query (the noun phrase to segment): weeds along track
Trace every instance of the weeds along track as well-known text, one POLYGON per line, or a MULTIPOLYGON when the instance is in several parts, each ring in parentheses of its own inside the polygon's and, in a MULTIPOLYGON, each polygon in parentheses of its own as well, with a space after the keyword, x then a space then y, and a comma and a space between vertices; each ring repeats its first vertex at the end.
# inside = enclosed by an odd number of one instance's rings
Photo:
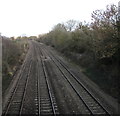
POLYGON ((6 106, 3 111, 3 115, 12 114, 19 114, 20 112, 20 108, 22 105, 23 100, 23 96, 25 92, 26 91, 24 91, 27 86, 27 83, 29 78, 29 74, 31 69, 31 62, 32 64, 31 59, 31 55, 30 51, 29 51, 24 62, 18 75, 19 77, 19 78, 15 87, 11 93, 11 95, 6 106), (25 73, 28 72, 29 72, 29 73, 25 73))
POLYGON ((25 60, 18 75, 19 77, 19 78, 12 92, 8 102, 6 106, 3 111, 3 116, 10 115, 20 115, 18 116, 25 115, 42 115, 40 114, 54 115, 58 114, 58 111, 55 99, 54 93, 53 93, 51 85, 49 81, 46 69, 44 62, 44 57, 39 47, 37 46, 36 46, 35 42, 31 42, 30 44, 30 48, 27 55, 25 60))
POLYGON ((110 115, 110 114, 100 103, 91 93, 78 79, 69 69, 61 60, 56 57, 55 56, 48 48, 43 45, 40 45, 41 48, 45 55, 46 54, 47 54, 58 68, 62 74, 65 80, 67 80, 67 81, 73 89, 76 94, 80 99, 85 106, 86 108, 87 111, 88 109, 89 114, 95 115, 96 114, 105 114, 110 115))

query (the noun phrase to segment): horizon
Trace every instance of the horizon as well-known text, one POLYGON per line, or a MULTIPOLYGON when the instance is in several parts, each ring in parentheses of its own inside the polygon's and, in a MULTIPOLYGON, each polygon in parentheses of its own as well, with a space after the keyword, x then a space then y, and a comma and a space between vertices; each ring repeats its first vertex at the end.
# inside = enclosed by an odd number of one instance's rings
POLYGON ((118 4, 119 0, 109 0, 103 1, 105 0, 97 1, 93 0, 89 1, 85 0, 80 2, 79 0, 70 0, 72 1, 66 0, 67 1, 62 0, 58 1, 52 0, 51 1, 47 0, 25 0, 27 1, 21 0, 18 1, 14 0, 9 1, 7 0, 3 0, 5 1, 1 1, 0 13, 2 18, 0 20, 0 32, 2 36, 10 37, 26 36, 38 36, 39 34, 43 34, 47 33, 52 30, 52 29, 55 25, 59 23, 63 23, 69 20, 76 20, 81 22, 85 21, 88 23, 92 22, 91 21, 91 13, 95 10, 102 10, 106 9, 106 5, 115 4, 118 8, 118 4))

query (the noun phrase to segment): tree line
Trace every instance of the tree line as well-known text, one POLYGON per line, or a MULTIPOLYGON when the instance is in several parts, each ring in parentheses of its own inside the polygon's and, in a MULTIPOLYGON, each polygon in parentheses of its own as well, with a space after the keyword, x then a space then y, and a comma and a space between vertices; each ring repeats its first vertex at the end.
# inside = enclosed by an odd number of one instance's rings
MULTIPOLYGON (((101 72, 105 75, 104 79, 108 79, 107 80, 112 87, 110 88, 109 93, 113 93, 117 89, 120 84, 120 82, 118 85, 120 74, 119 75, 120 63, 120 22, 118 19, 118 10, 116 6, 114 5, 107 5, 105 10, 96 10, 92 12, 91 16, 92 20, 91 23, 77 21, 75 20, 70 20, 64 23, 60 23, 53 27, 53 28, 50 32, 43 35, 39 35, 39 37, 38 41, 42 42, 53 47, 64 54, 65 55, 72 59, 82 66, 86 68, 86 70, 91 70, 92 68, 94 73, 97 69, 97 71, 101 72)), ((115 95, 117 96, 119 93, 116 92, 115 95)))

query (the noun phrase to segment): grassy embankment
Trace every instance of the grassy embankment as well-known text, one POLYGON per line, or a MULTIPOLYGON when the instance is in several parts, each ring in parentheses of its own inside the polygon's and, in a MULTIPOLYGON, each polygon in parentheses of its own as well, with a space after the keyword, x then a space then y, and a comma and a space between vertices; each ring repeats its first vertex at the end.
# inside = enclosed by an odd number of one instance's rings
POLYGON ((23 62, 24 59, 28 49, 28 46, 25 45, 28 45, 28 41, 23 39, 24 40, 20 39, 16 40, 12 40, 9 38, 3 38, 2 41, 2 89, 3 97, 5 92, 5 91, 8 87, 10 83, 13 78, 14 75, 17 70, 19 70, 20 67, 23 62))
POLYGON ((105 11, 97 10, 92 13, 92 23, 90 24, 84 23, 86 24, 72 20, 69 21, 63 24, 58 24, 54 27, 52 31, 44 35, 40 35, 38 41, 42 42, 53 47, 62 53, 68 58, 72 60, 74 62, 82 67, 84 73, 92 80, 99 85, 101 89, 102 89, 107 93, 116 98, 119 99, 120 93, 119 94, 120 78, 120 32, 119 34, 120 28, 120 22, 115 18, 117 15, 117 9, 115 5, 107 6, 107 7, 105 11))

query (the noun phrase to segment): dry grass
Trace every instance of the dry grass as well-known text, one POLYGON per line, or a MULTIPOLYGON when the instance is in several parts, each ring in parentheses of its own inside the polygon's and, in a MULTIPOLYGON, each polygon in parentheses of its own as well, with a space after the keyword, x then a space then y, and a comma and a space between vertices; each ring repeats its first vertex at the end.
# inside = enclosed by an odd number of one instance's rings
POLYGON ((2 85, 3 83, 2 89, 3 95, 5 91, 8 87, 11 81, 13 76, 16 71, 17 70, 18 70, 23 61, 28 48, 24 45, 28 42, 27 41, 21 40, 12 40, 4 38, 2 40, 2 85))

